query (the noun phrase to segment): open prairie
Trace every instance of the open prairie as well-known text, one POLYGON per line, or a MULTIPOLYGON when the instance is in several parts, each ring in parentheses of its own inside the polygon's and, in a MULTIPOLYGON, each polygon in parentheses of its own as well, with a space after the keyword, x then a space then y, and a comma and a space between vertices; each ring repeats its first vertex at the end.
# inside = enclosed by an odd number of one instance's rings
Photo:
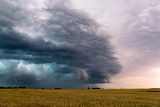
POLYGON ((109 89, 96 90, 82 89, 63 89, 59 90, 43 89, 45 90, 39 89, 0 89, 0 107, 50 107, 160 107, 160 94, 159 89, 109 89))

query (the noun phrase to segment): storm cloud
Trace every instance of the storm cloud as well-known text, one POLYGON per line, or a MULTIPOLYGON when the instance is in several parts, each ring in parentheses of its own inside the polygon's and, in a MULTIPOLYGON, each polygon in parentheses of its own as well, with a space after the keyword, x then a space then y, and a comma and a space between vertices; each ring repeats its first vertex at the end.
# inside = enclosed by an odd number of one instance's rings
POLYGON ((109 37, 106 32, 104 32, 98 24, 85 13, 75 9, 74 8, 71 3, 66 0, 49 0, 41 5, 34 1, 26 1, 12 0, 14 1, 6 0, 1 0, 0 3, 0 66, 0 70, 1 84, 6 85, 13 85, 38 86, 44 86, 48 87, 61 86, 65 85, 65 87, 76 87, 75 83, 76 84, 88 84, 109 83, 111 76, 113 76, 121 71, 121 67, 116 57, 114 56, 115 54, 113 46, 109 42, 109 37), (75 86, 68 85, 73 83, 75 86), (35 5, 37 3, 37 8, 35 5))

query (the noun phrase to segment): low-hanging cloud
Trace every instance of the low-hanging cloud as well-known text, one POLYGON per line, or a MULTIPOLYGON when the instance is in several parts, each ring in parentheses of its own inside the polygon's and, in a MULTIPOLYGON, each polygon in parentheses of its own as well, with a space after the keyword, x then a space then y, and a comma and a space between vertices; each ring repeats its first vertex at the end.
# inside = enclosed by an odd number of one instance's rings
POLYGON ((78 10, 74 9, 70 2, 66 1, 51 0, 40 6, 40 8, 35 6, 30 2, 21 1, 19 4, 18 0, 13 1, 5 0, 1 0, 0 3, 0 60, 1 58, 0 68, 1 84, 17 85, 38 86, 42 86, 53 87, 45 84, 50 84, 58 86, 62 86, 63 83, 89 84, 106 83, 110 82, 110 77, 120 72, 121 67, 117 59, 114 55, 114 48, 110 44, 108 40, 109 36, 101 30, 99 25, 85 13, 78 10), (27 7, 23 8, 23 5, 27 7), (61 85, 58 85, 60 81, 61 85), (24 4, 28 3, 28 5, 24 4))

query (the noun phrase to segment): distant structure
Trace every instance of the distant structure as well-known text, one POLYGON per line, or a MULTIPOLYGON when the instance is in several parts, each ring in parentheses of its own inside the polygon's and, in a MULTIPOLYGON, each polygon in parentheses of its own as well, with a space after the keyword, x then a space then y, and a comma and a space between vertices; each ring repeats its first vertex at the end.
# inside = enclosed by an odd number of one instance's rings
POLYGON ((57 89, 62 89, 60 88, 54 88, 57 89))
POLYGON ((18 87, 21 88, 27 88, 25 86, 23 87, 18 87))
POLYGON ((105 88, 94 87, 90 88, 89 86, 87 89, 103 89, 105 88))
POLYGON ((96 87, 91 88, 94 89, 100 89, 102 88, 96 87))

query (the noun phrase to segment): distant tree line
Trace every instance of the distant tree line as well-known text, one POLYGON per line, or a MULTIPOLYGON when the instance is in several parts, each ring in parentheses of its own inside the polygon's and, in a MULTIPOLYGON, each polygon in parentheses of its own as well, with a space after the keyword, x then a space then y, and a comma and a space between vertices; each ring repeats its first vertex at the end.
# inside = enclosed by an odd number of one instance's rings
POLYGON ((57 89, 62 89, 60 88, 54 88, 57 89))
MULTIPOLYGON (((25 89, 26 87, 25 86, 21 87, 5 87, 1 86, 0 89, 25 89)), ((90 88, 89 86, 87 89, 103 89, 105 88, 94 87, 90 88)), ((58 90, 62 88, 55 87, 54 89, 58 90)), ((37 89, 47 89, 45 88, 34 88, 37 89)))
POLYGON ((1 86, 0 89, 14 89, 21 88, 22 89, 23 88, 27 88, 25 86, 21 87, 5 87, 1 86))
POLYGON ((89 86, 88 89, 103 89, 105 88, 94 87, 90 88, 89 86))

